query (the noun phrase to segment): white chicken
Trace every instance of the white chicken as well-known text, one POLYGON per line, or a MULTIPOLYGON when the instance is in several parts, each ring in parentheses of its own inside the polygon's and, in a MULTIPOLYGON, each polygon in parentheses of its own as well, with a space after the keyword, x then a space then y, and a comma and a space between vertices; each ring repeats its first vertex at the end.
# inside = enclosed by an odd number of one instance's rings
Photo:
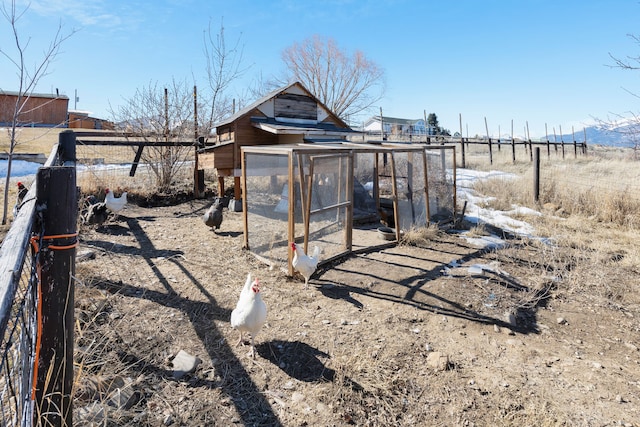
POLYGON ((308 283, 310 278, 317 268, 319 260, 320 248, 315 246, 313 254, 310 256, 306 255, 301 247, 292 242, 291 247, 294 252, 292 263, 293 268, 297 270, 305 279, 305 287, 308 287, 308 283))
POLYGON ((120 197, 116 197, 108 188, 105 191, 105 199, 106 207, 111 211, 117 214, 118 212, 122 210, 127 203, 127 191, 123 192, 120 197))
POLYGON ((267 313, 267 307, 260 294, 260 283, 258 279, 251 281, 251 272, 247 276, 246 282, 242 290, 235 309, 231 312, 230 322, 232 327, 240 332, 239 340, 236 346, 242 344, 243 333, 246 332, 250 333, 251 347, 250 355, 255 359, 255 346, 254 341, 255 337, 266 321, 267 313))

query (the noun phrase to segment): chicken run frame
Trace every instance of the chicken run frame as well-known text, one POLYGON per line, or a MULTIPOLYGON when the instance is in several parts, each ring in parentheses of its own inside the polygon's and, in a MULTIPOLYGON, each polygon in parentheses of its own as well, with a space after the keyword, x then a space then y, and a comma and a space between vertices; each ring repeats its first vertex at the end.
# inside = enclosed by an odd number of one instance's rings
POLYGON ((338 142, 259 146, 245 146, 241 147, 244 236, 244 247, 267 264, 282 268, 293 276, 291 241, 302 245, 306 254, 316 245, 321 249, 320 264, 350 253, 396 244, 403 233, 413 228, 425 227, 431 222, 440 222, 454 219, 456 210, 455 167, 455 147, 442 145, 435 146, 423 144, 338 142))

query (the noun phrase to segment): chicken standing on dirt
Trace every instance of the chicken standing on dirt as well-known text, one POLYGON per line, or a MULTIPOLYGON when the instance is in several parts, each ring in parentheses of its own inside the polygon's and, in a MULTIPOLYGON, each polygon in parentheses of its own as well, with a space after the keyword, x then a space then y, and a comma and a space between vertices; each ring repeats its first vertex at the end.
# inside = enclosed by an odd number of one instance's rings
POLYGON ((18 188, 17 199, 16 197, 16 202, 13 209, 13 214, 14 218, 16 217, 18 212, 21 207, 25 197, 29 190, 22 182, 18 182, 17 184, 18 188))
POLYGON ((84 200, 84 205, 80 216, 82 220, 83 224, 101 224, 105 222, 108 217, 108 213, 107 209, 106 202, 100 202, 97 197, 93 195, 88 195, 84 200))
POLYGON ((232 327, 240 332, 239 340, 236 346, 242 344, 243 333, 246 332, 250 333, 251 347, 250 355, 255 359, 255 346, 254 341, 255 337, 266 321, 267 313, 266 303, 262 300, 260 293, 260 284, 257 278, 253 281, 251 279, 251 272, 247 276, 246 282, 242 290, 235 309, 232 311, 230 321, 232 327))
POLYGON ((291 247, 294 252, 294 255, 292 263, 293 268, 297 270, 305 279, 305 288, 308 287, 308 283, 310 278, 317 268, 320 250, 318 246, 315 246, 312 256, 306 255, 301 247, 292 242, 291 247))
POLYGON ((220 200, 217 200, 207 211, 202 218, 205 224, 213 229, 214 231, 220 228, 220 226, 223 220, 223 216, 222 211, 224 207, 220 200))
POLYGON ((111 211, 116 214, 123 209, 127 202, 127 191, 123 192, 120 197, 116 197, 108 188, 105 191, 105 199, 106 207, 111 211))

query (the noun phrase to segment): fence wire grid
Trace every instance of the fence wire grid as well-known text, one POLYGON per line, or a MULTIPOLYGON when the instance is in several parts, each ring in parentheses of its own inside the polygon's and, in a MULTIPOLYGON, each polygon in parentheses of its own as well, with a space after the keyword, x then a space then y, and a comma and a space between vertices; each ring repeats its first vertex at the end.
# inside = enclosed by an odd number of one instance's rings
POLYGON ((0 386, 0 424, 4 426, 31 426, 33 419, 33 403, 32 399, 33 379, 33 370, 36 342, 36 299, 37 283, 36 266, 38 253, 29 249, 31 236, 34 234, 35 188, 32 188, 25 198, 26 203, 22 206, 10 230, 4 240, 0 254, 3 278, 0 284, 1 299, 0 322, 1 333, 0 386))

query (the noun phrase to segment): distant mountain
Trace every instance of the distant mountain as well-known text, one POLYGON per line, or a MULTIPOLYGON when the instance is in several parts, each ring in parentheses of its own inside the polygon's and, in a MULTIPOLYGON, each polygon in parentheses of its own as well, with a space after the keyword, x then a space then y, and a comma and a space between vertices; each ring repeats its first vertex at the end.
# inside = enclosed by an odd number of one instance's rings
MULTIPOLYGON (((592 144, 622 147, 631 147, 635 145, 640 145, 640 124, 632 121, 624 121, 626 122, 617 123, 613 125, 596 125, 587 127, 583 130, 575 131, 575 140, 582 143, 585 139, 585 130, 586 132, 586 140, 587 144, 592 144)), ((563 134, 562 136, 558 135, 556 137, 558 142, 562 140, 566 143, 572 143, 574 138, 572 134, 563 134)), ((549 134, 549 140, 554 143, 554 136, 549 134)))

